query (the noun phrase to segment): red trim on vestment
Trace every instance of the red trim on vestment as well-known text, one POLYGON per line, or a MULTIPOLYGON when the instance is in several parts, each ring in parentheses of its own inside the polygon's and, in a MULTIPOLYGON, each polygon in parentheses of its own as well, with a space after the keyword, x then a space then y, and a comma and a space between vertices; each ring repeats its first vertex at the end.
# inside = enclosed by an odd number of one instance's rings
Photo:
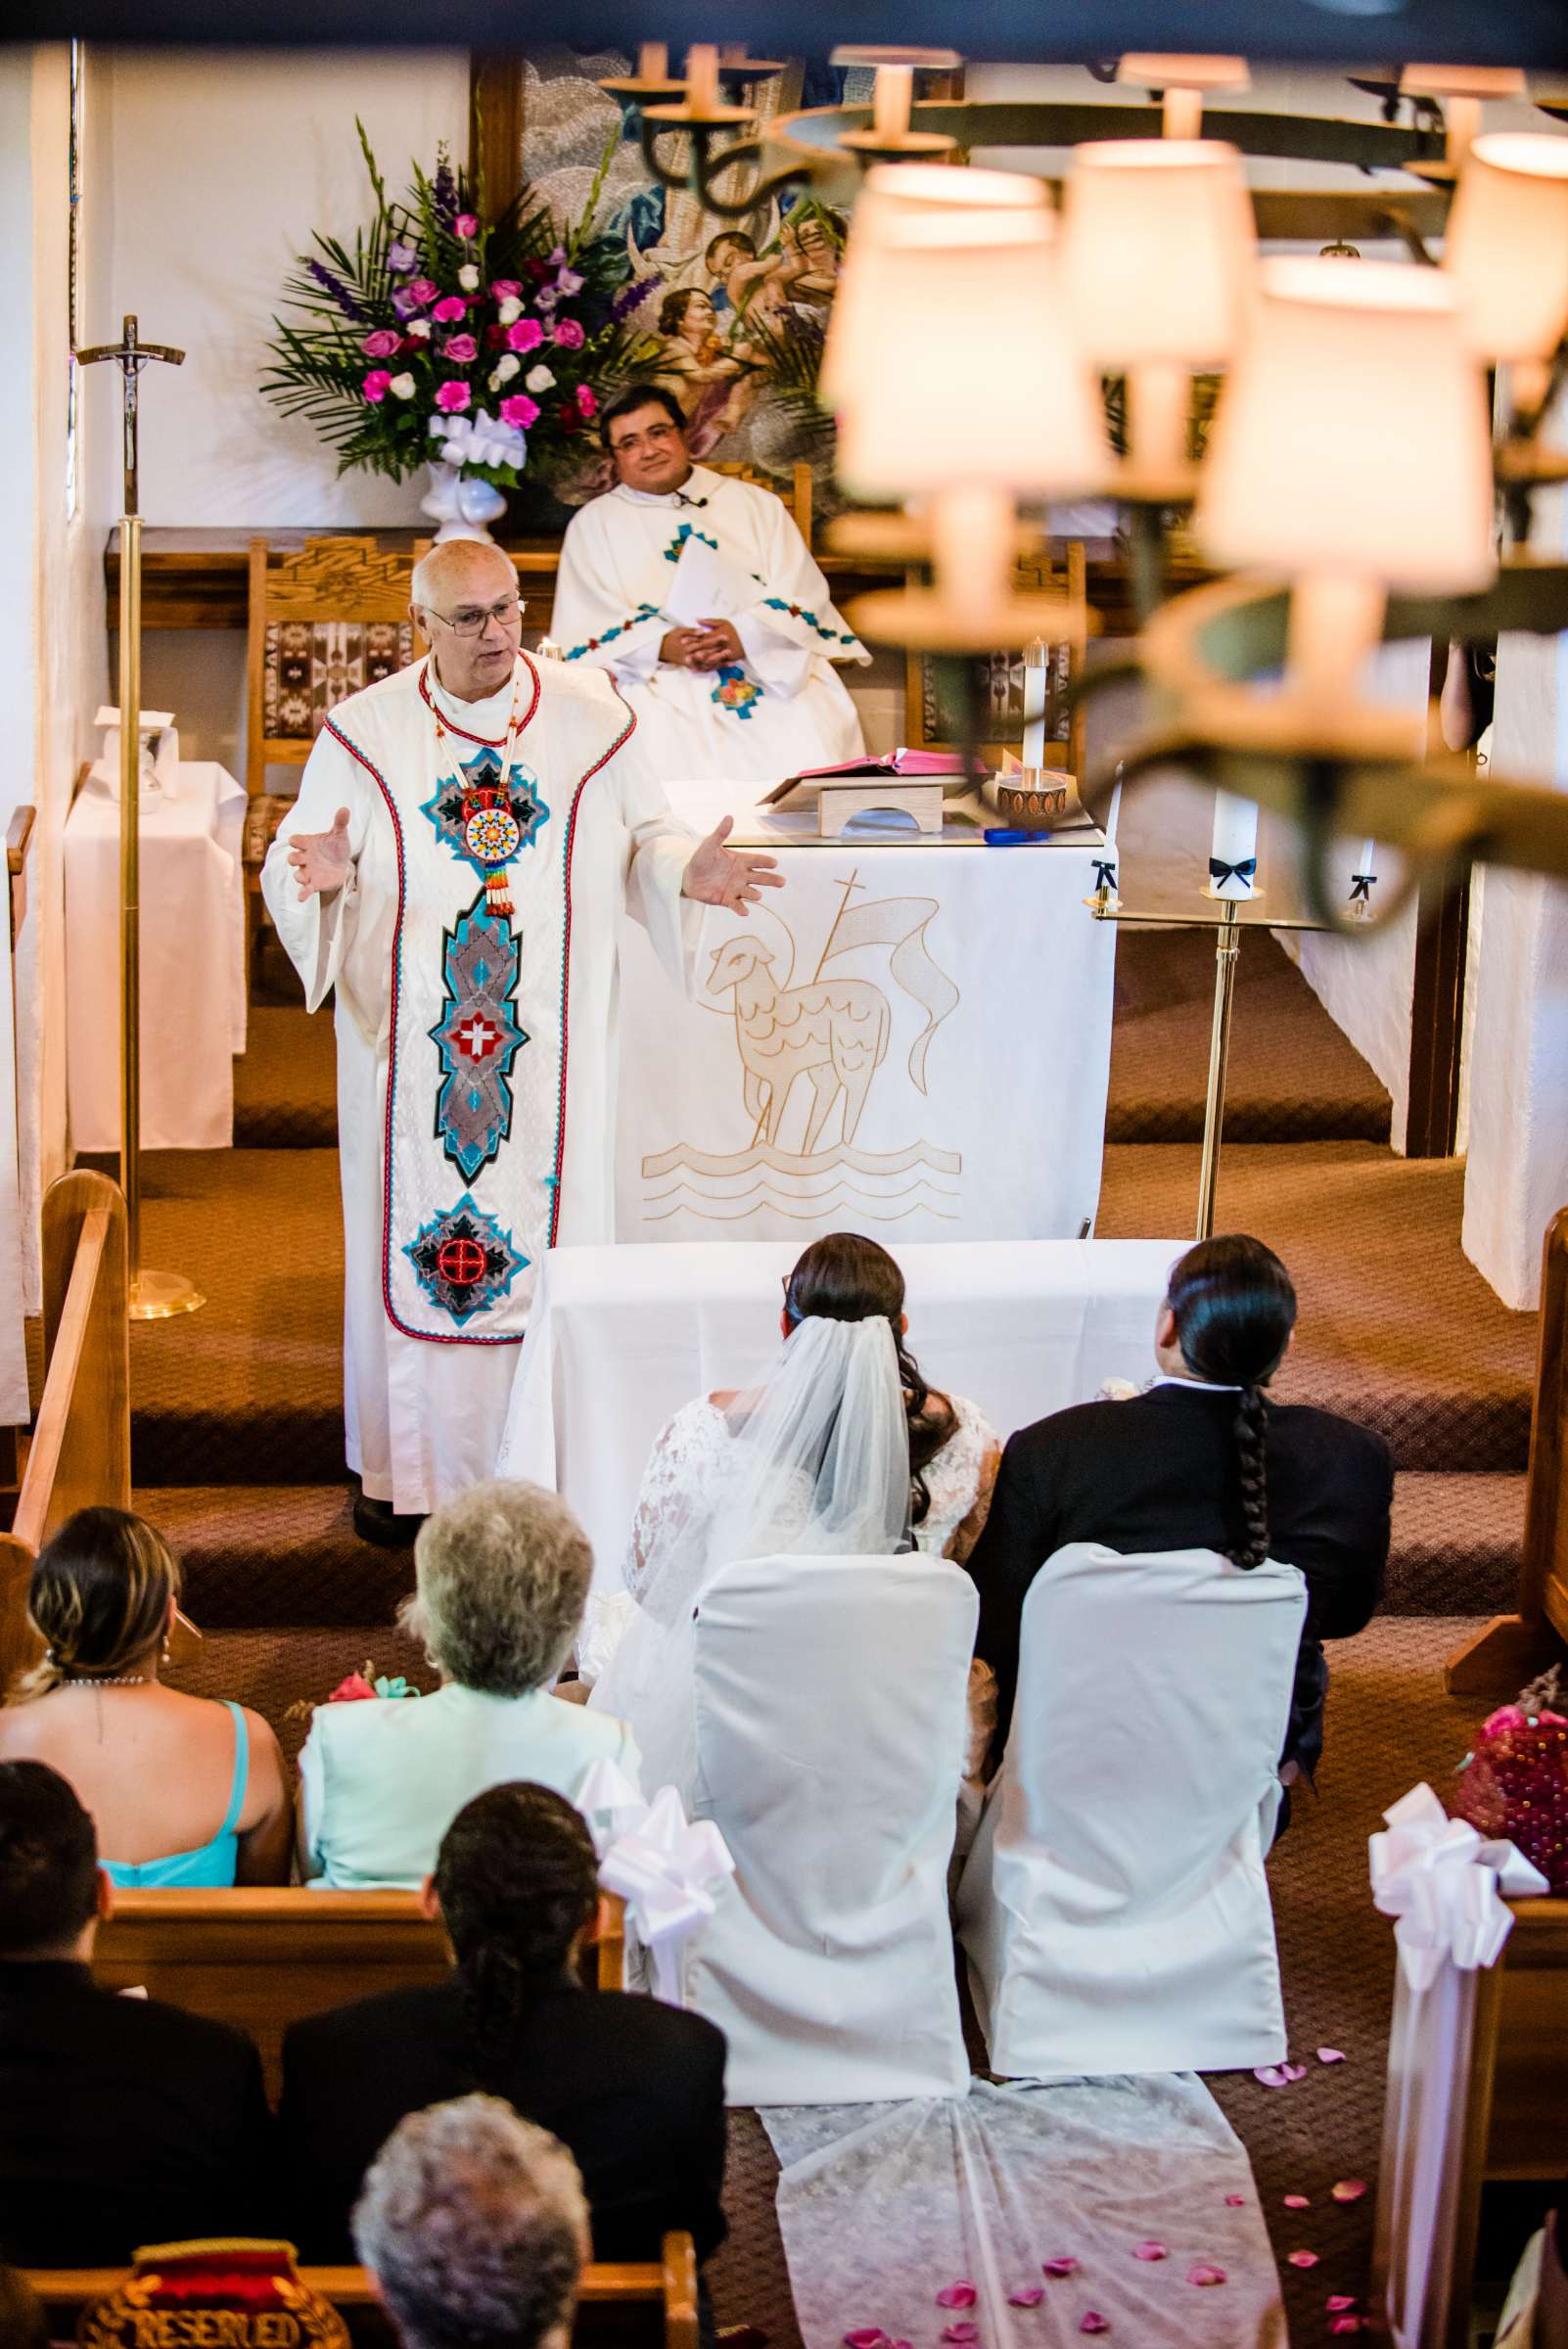
MULTIPOLYGON (((458 726, 443 711, 438 710, 428 689, 427 678, 430 662, 428 655, 419 669, 417 682, 419 694, 439 725, 464 740, 486 747, 503 748, 507 737, 487 738, 458 726)), ((531 721, 538 708, 541 691, 541 682, 538 671, 530 656, 520 649, 519 655, 530 674, 533 688, 529 708, 516 730, 516 735, 521 735, 531 721)))

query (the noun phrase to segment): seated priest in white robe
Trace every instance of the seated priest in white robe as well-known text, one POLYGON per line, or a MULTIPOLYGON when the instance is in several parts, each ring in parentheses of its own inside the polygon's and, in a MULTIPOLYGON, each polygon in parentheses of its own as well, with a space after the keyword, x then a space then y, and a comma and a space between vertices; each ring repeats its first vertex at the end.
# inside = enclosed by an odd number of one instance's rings
POLYGON ((637 717, 653 771, 665 780, 715 779, 768 786, 804 769, 861 757, 865 748, 856 710, 835 667, 870 659, 829 599, 827 584, 781 500, 767 489, 691 464, 679 401, 663 386, 634 387, 606 408, 601 427, 618 475, 616 487, 579 510, 564 533, 551 631, 567 663, 609 670, 637 717))
POLYGON ((327 718, 262 873, 264 899, 314 1010, 336 990, 340 1146, 346 1244, 345 1400, 347 1462, 363 1486, 355 1521, 369 1539, 408 1539, 406 1524, 492 1472, 539 1263, 548 1246, 613 1239, 617 940, 623 907, 644 923, 673 982, 683 984, 689 936, 683 898, 742 908, 780 881, 771 860, 726 850, 727 818, 700 845, 671 815, 633 739, 634 721, 605 676, 521 656, 518 582, 510 560, 489 541, 439 544, 414 570, 412 613, 433 653, 340 704, 327 718))

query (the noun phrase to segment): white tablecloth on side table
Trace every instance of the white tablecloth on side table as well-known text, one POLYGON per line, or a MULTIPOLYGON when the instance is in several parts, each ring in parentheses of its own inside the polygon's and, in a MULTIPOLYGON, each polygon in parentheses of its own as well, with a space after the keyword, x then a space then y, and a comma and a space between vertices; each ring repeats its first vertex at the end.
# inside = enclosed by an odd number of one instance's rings
MULTIPOLYGON (((233 1056, 245 1049, 247 1005, 241 836, 246 803, 243 788, 215 761, 184 761, 178 765, 175 797, 144 792, 140 801, 141 1143, 145 1149, 229 1147, 233 1136, 233 1056)), ((72 1140, 77 1150, 107 1152, 119 1144, 119 808, 117 795, 91 773, 72 806, 65 827, 69 1106, 72 1140)))
MULTIPOLYGON (((641 1474, 656 1434, 675 1410, 698 1394, 746 1386, 761 1375, 777 1349, 781 1284, 803 1242, 567 1248, 546 1257, 512 1393, 497 1473, 530 1479, 564 1495, 594 1543, 596 1589, 617 1589, 641 1474)), ((909 1344, 933 1384, 975 1400, 1003 1437, 1050 1411, 1092 1398, 1108 1375, 1141 1380, 1153 1374, 1152 1326, 1180 1240, 901 1244, 896 1250, 908 1284, 909 1344)))
MULTIPOLYGON (((958 827, 923 847, 904 829, 829 845, 814 842, 814 815, 762 816, 753 810, 733 837, 773 847, 786 884, 744 918, 711 908, 703 924, 695 1001, 676 996, 636 925, 623 925, 616 1228, 620 1240, 797 1239, 850 1227, 886 1241, 1077 1238, 1097 1214, 1111 1033, 1115 932, 1089 915, 1096 849, 1061 844, 991 849, 958 827)), ((709 830, 734 795, 726 785, 670 784, 670 805, 698 833, 709 830)))

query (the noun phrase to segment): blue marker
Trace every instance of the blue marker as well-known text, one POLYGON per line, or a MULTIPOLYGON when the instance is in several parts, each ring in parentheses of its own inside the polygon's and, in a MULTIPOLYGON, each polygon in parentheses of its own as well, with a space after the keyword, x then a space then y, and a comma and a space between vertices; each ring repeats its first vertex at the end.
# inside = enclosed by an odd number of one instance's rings
POLYGON ((1004 847, 1019 845, 1049 845, 1050 834, 1008 828, 987 828, 983 835, 986 846, 1004 847))

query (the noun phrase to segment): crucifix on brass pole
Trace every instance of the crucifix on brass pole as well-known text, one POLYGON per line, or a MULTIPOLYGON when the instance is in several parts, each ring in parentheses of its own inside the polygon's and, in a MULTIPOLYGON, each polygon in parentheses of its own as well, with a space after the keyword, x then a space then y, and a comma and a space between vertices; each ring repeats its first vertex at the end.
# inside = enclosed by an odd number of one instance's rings
POLYGON ((172 347, 139 341, 137 317, 125 315, 120 345, 79 349, 75 355, 81 365, 113 360, 121 371, 123 505, 120 527, 119 601, 120 965, 120 1183, 126 1197, 130 1317, 145 1321, 198 1309, 206 1300, 184 1275, 145 1270, 141 1262, 140 1202, 139 850, 141 670, 141 525, 138 477, 139 378, 149 362, 181 364, 185 353, 172 347))

